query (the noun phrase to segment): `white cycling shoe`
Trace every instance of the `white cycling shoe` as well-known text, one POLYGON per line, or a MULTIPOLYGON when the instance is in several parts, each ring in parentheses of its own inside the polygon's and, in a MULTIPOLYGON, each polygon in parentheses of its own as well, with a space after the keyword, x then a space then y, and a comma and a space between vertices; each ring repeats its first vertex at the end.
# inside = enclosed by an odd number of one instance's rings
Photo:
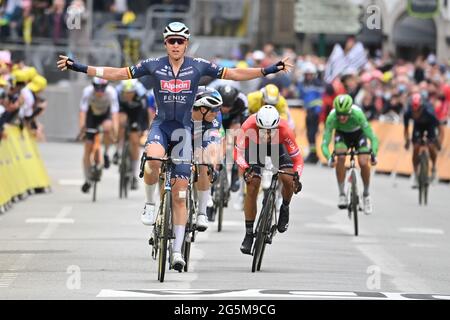
POLYGON ((155 204, 146 203, 144 209, 144 210, 141 216, 141 220, 144 225, 146 225, 150 226, 154 224, 156 220, 156 215, 155 204))
POLYGON ((208 227, 208 219, 206 215, 207 214, 199 213, 197 217, 196 226, 197 230, 200 232, 206 231, 208 227))
POLYGON ((178 271, 181 271, 184 267, 186 263, 185 262, 183 258, 181 253, 177 252, 173 252, 172 259, 172 268, 178 271))
POLYGON ((363 210, 366 215, 370 215, 372 213, 373 209, 370 196, 363 196, 363 202, 364 208, 363 210))
POLYGON ((345 195, 339 195, 338 204, 338 208, 341 209, 346 209, 348 207, 347 196, 345 195))

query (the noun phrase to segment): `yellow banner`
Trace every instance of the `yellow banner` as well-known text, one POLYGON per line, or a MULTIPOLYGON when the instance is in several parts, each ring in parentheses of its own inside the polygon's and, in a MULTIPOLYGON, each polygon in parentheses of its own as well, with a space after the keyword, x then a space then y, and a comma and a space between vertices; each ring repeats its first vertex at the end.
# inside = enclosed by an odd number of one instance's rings
POLYGON ((18 196, 36 188, 46 188, 50 186, 50 180, 41 158, 36 144, 34 140, 30 135, 27 129, 21 130, 17 127, 7 125, 5 128, 6 138, 0 140, 0 206, 2 206, 10 201, 13 197, 18 196))

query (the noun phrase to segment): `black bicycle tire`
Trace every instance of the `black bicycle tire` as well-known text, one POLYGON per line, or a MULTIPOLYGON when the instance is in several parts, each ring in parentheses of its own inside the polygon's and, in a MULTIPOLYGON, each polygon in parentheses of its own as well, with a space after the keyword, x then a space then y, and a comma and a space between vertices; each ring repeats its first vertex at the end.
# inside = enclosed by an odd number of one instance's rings
POLYGON ((223 170, 222 169, 219 179, 219 194, 218 213, 218 232, 222 232, 223 220, 224 205, 225 195, 225 183, 224 179, 227 177, 223 175, 227 173, 223 170))
POLYGON ((419 160, 419 204, 422 205, 422 204, 426 205, 427 203, 427 199, 428 177, 428 158, 426 153, 422 152, 420 155, 419 160))
POLYGON ((354 236, 358 236, 359 232, 358 219, 358 202, 357 185, 356 174, 354 170, 353 170, 351 174, 351 182, 352 180, 351 189, 351 208, 354 224, 354 236))
POLYGON ((259 216, 257 225, 256 230, 256 238, 253 253, 252 268, 252 272, 256 271, 258 265, 262 265, 260 261, 262 258, 261 254, 264 250, 266 242, 266 238, 268 230, 266 230, 267 222, 270 212, 268 212, 269 207, 267 204, 270 199, 274 197, 272 192, 268 193, 268 198, 263 200, 266 205, 263 207, 259 216))
POLYGON ((185 265, 183 269, 187 273, 189 269, 189 264, 190 254, 191 244, 193 237, 192 238, 191 233, 195 232, 194 228, 193 227, 193 219, 195 212, 194 207, 193 209, 192 191, 189 187, 188 189, 187 195, 188 203, 188 213, 189 211, 187 226, 187 231, 185 235, 183 246, 183 250, 182 250, 185 261, 185 265), (189 241, 187 241, 189 237, 190 238, 189 241))
MULTIPOLYGON (((269 230, 271 229, 271 225, 270 223, 272 220, 272 216, 274 212, 276 197, 274 197, 274 202, 273 200, 272 205, 269 209, 269 216, 267 220, 266 218, 266 223, 268 227, 268 231, 269 230)), ((267 244, 265 240, 264 242, 260 256, 259 263, 258 261, 257 267, 257 271, 260 271, 265 251, 266 246, 267 244)), ((266 236, 267 238, 267 235, 266 236)))
POLYGON ((123 174, 123 185, 124 197, 128 199, 128 185, 130 182, 130 180, 128 176, 129 166, 132 166, 129 163, 130 156, 129 143, 127 140, 124 144, 122 155, 121 163, 123 163, 123 171, 120 173, 123 174))
POLYGON ((165 213, 160 218, 163 219, 162 224, 163 228, 162 229, 162 234, 158 240, 160 241, 159 250, 158 273, 158 278, 160 282, 164 282, 166 266, 167 262, 167 256, 169 237, 170 212, 171 208, 170 203, 171 195, 171 191, 166 191, 164 195, 164 204, 163 208, 165 213))
POLYGON ((94 181, 93 184, 93 196, 92 201, 95 202, 96 202, 97 198, 97 181, 94 181))

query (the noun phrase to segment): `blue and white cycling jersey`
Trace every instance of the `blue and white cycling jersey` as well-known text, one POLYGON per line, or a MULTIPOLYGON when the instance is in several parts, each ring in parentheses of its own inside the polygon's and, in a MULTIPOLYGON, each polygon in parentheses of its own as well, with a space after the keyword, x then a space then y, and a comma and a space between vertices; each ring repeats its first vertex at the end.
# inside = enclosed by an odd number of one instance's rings
POLYGON ((174 74, 168 56, 159 58, 150 58, 128 68, 129 78, 138 78, 147 75, 154 77, 154 92, 157 108, 157 115, 155 119, 155 124, 167 121, 178 121, 186 127, 191 127, 191 117, 192 109, 201 76, 209 76, 215 78, 224 78, 227 69, 200 58, 185 57, 182 65, 177 75, 174 74))
POLYGON ((222 115, 219 111, 216 117, 213 121, 209 122, 205 121, 192 121, 193 125, 192 126, 192 134, 194 141, 194 147, 202 146, 202 148, 206 148, 209 144, 214 143, 219 143, 221 140, 221 135, 220 131, 222 124, 222 115))

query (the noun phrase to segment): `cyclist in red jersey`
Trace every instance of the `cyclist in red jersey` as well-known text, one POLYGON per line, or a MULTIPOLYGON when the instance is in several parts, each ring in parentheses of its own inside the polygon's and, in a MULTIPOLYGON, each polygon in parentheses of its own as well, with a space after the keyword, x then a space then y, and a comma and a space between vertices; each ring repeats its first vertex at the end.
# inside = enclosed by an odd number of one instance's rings
POLYGON ((295 140, 295 136, 287 121, 281 119, 277 110, 272 105, 265 105, 255 114, 249 117, 242 125, 240 133, 237 137, 237 143, 235 147, 235 159, 237 164, 244 173, 244 177, 247 186, 247 190, 244 202, 244 206, 246 233, 241 246, 241 252, 245 254, 251 254, 251 248, 253 244, 253 228, 257 210, 257 206, 256 202, 261 182, 261 169, 265 164, 266 156, 270 156, 274 167, 291 173, 296 172, 298 176, 294 179, 292 176, 284 175, 280 175, 280 179, 282 186, 282 193, 283 202, 280 208, 280 212, 277 229, 281 233, 285 232, 288 228, 289 216, 289 206, 293 193, 301 191, 301 184, 299 180, 301 176, 304 165, 304 161, 299 148, 295 140))

